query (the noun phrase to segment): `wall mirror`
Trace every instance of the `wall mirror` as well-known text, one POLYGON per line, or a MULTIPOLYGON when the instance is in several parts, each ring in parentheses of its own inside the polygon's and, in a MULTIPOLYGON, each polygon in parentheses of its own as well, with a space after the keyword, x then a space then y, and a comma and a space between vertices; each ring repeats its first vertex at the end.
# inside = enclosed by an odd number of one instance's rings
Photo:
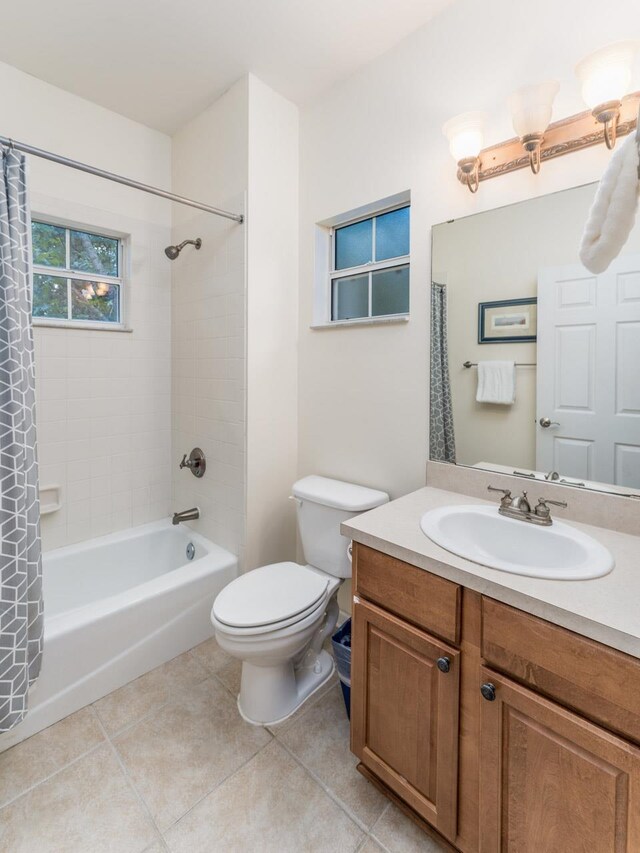
POLYGON ((432 234, 430 459, 610 492, 640 496, 640 221, 621 253, 604 274, 593 275, 578 262, 578 247, 597 184, 590 184, 437 225, 432 234))

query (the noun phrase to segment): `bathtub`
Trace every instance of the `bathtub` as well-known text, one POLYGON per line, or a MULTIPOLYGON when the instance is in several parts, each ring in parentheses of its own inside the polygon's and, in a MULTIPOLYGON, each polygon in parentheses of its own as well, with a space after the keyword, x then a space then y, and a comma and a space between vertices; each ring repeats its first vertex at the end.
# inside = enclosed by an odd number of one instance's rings
POLYGON ((209 615, 215 595, 238 574, 237 557, 183 526, 175 526, 167 519, 46 553, 43 558, 43 587, 45 611, 44 651, 41 675, 29 694, 29 711, 22 723, 0 736, 0 752, 214 635, 209 615))

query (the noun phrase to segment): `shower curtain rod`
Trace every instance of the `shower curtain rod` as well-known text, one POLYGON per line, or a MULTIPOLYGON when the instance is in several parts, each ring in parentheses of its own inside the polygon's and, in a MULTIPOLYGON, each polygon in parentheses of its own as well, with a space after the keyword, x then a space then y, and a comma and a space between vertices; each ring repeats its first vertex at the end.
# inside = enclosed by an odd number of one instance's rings
POLYGON ((217 208, 110 172, 80 162, 0 135, 0 144, 16 150, 108 180, 157 196, 164 198, 170 201, 188 206, 241 223, 244 221, 244 216, 217 208))

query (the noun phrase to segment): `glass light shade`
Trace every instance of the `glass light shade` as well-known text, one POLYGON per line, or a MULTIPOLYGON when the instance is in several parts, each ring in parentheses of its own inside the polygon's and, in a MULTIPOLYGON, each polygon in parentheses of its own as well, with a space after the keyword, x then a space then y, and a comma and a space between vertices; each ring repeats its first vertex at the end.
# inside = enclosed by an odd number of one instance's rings
POLYGON ((592 110, 598 106, 610 101, 619 101, 630 91, 632 69, 635 47, 634 42, 620 42, 603 48, 593 53, 581 61, 576 67, 575 72, 582 86, 582 96, 588 107, 592 110))
POLYGON ((468 112, 457 116, 446 122, 442 129, 443 133, 448 140, 451 154, 456 162, 468 158, 477 158, 483 146, 483 130, 484 114, 477 112, 468 112))
POLYGON ((540 84, 521 88, 514 92, 508 99, 508 103, 511 114, 515 133, 521 138, 531 134, 544 133, 550 122, 552 112, 553 102, 559 89, 559 82, 555 80, 550 80, 540 84))

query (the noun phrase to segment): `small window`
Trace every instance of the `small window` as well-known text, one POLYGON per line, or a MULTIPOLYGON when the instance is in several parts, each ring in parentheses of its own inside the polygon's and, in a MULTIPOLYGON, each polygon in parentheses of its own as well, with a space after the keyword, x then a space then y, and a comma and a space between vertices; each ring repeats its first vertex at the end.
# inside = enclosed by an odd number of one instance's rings
POLYGON ((330 283, 331 322, 405 315, 409 313, 409 263, 410 205, 400 207, 336 227, 332 231, 330 283))
POLYGON ((115 237, 60 225, 34 220, 32 224, 33 270, 33 319, 41 324, 65 322, 85 326, 122 325, 122 241, 115 237))

